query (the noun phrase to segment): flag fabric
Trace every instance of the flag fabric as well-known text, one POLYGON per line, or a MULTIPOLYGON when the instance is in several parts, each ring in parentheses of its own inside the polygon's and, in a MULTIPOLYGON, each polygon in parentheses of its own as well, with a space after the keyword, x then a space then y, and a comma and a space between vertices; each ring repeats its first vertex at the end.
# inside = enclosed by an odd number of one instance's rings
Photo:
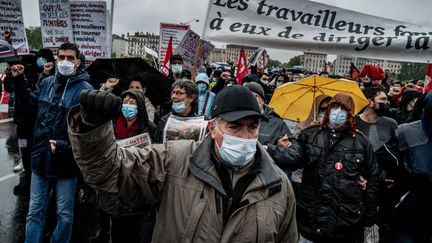
POLYGON ((432 90, 432 64, 428 64, 427 66, 426 75, 426 80, 425 78, 423 93, 426 93, 432 90))
POLYGON ((243 46, 241 49, 239 58, 237 68, 236 76, 238 84, 242 85, 242 80, 248 73, 248 68, 247 61, 245 53, 243 46))
POLYGON ((323 70, 321 71, 325 72, 328 72, 328 65, 326 61, 324 61, 323 70))
POLYGON ((359 78, 360 71, 358 69, 354 64, 354 63, 351 62, 350 71, 350 79, 353 80, 357 80, 358 76, 359 78))
POLYGON ((163 65, 161 69, 161 73, 165 76, 167 77, 169 75, 170 69, 169 65, 169 61, 172 55, 173 49, 172 51, 173 47, 172 40, 172 35, 169 40, 169 41, 165 57, 163 65))

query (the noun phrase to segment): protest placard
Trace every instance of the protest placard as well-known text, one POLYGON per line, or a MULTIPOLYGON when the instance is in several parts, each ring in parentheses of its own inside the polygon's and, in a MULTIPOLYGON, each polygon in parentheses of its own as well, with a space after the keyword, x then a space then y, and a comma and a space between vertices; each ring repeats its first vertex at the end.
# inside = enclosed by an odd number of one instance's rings
POLYGON ((336 54, 359 57, 374 58, 385 58, 389 60, 396 60, 420 62, 430 62, 432 58, 431 52, 432 40, 432 27, 416 25, 356 12, 306 0, 252 0, 248 1, 212 0, 210 2, 204 27, 204 38, 209 40, 264 47, 298 50, 308 52, 336 54))
POLYGON ((110 38, 110 33, 108 28, 106 2, 102 1, 71 1, 70 4, 72 21, 73 33, 75 43, 86 58, 86 61, 95 61, 97 58, 110 57, 109 49, 108 45, 111 43, 106 39, 110 38))
POLYGON ((167 121, 164 131, 163 142, 174 140, 180 140, 185 139, 189 140, 202 141, 206 135, 207 123, 209 122, 205 120, 203 116, 197 117, 183 117, 171 115, 167 121))
POLYGON ((43 47, 48 48, 58 48, 62 44, 68 42, 74 42, 72 30, 72 24, 71 17, 69 0, 39 0, 39 5, 41 25, 43 47))
POLYGON ((164 63, 165 55, 167 50, 170 37, 172 37, 172 46, 174 51, 178 45, 183 38, 190 26, 186 25, 175 24, 165 23, 160 23, 160 34, 159 55, 159 62, 162 66, 164 63))
POLYGON ((22 12, 22 5, 21 0, 0 0, 1 11, 0 12, 0 30, 2 34, 7 28, 13 31, 13 34, 11 39, 13 47, 16 49, 18 55, 23 54, 28 54, 29 50, 28 45, 24 24, 22 12))
POLYGON ((126 139, 118 140, 116 142, 118 146, 125 148, 133 146, 136 147, 141 148, 152 145, 151 140, 149 133, 144 133, 126 139))
POLYGON ((178 54, 182 56, 185 69, 192 71, 194 66, 194 62, 195 58, 198 58, 199 62, 199 66, 203 65, 206 59, 210 54, 214 47, 210 42, 204 41, 201 52, 199 57, 196 57, 196 55, 198 51, 200 36, 190 29, 186 33, 181 41, 178 45, 173 54, 178 54))

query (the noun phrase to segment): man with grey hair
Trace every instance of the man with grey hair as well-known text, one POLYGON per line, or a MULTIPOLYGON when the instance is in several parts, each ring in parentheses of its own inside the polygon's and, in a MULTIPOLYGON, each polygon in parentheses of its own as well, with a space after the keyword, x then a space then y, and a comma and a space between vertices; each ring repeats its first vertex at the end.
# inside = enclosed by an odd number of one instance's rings
POLYGON ((271 158, 258 142, 260 120, 265 118, 261 113, 256 99, 247 88, 239 86, 225 87, 216 97, 212 112, 213 120, 209 124, 210 133, 200 145, 194 141, 186 140, 170 141, 164 144, 157 144, 141 149, 133 148, 119 148, 115 143, 111 121, 114 111, 118 111, 121 101, 111 94, 100 91, 89 91, 81 93, 81 105, 71 111, 69 118, 69 130, 74 154, 86 182, 94 188, 119 195, 122 202, 133 208, 144 204, 158 204, 157 218, 153 236, 153 242, 298 242, 298 237, 295 213, 295 200, 291 185, 283 172, 276 166, 271 158))

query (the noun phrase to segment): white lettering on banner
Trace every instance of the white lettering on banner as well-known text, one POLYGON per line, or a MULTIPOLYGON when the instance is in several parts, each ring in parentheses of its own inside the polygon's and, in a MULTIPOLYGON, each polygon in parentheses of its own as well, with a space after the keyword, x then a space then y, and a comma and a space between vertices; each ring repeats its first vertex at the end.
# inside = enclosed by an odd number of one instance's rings
POLYGON ((0 0, 0 27, 1 35, 7 28, 13 31, 11 39, 13 47, 17 50, 18 55, 25 54, 29 53, 28 43, 24 25, 23 17, 22 12, 22 5, 21 0, 0 0))
POLYGON ((374 58, 383 58, 391 60, 422 62, 430 62, 431 58, 432 36, 432 26, 425 27, 360 13, 306 0, 210 0, 208 12, 204 27, 204 38, 210 40, 265 47, 344 55, 350 56, 374 58))
POLYGON ((86 61, 93 61, 98 58, 110 56, 108 44, 111 43, 107 40, 110 34, 107 30, 109 29, 107 25, 107 15, 106 2, 102 1, 78 1, 80 2, 71 1, 70 5, 74 40, 81 52, 86 57, 86 61))
POLYGON ((42 38, 43 47, 48 48, 58 48, 62 44, 68 42, 73 42, 72 24, 69 0, 39 0, 39 6, 41 26, 42 38))

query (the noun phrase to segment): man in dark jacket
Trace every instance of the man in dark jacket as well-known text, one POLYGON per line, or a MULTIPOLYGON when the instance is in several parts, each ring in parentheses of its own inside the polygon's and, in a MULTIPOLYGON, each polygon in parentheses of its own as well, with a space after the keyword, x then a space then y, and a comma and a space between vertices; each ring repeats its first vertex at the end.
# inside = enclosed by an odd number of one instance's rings
POLYGON ((66 117, 70 108, 78 104, 81 90, 94 88, 89 84, 90 78, 87 73, 78 71, 79 62, 79 49, 73 44, 68 43, 60 45, 57 62, 58 72, 42 81, 37 92, 31 92, 29 85, 23 78, 24 65, 17 65, 12 68, 15 90, 22 97, 27 97, 28 106, 37 110, 37 117, 34 132, 31 159, 32 175, 29 211, 26 224, 26 242, 41 242, 44 235, 44 228, 50 193, 50 184, 55 187, 57 200, 56 211, 58 216, 57 225, 50 242, 69 242, 71 236, 74 211, 74 205, 78 168, 72 154, 71 146, 68 138, 66 117))
POLYGON ((356 116, 356 121, 357 127, 368 139, 372 146, 379 169, 380 189, 378 203, 379 207, 378 222, 380 243, 388 242, 392 242, 393 235, 392 228, 392 212, 399 199, 397 195, 395 183, 399 183, 397 178, 399 143, 397 132, 397 121, 385 116, 388 112, 388 105, 387 97, 381 86, 366 87, 363 91, 365 97, 369 100, 369 104, 360 115, 356 116))
POLYGON ((338 94, 332 98, 326 111, 321 125, 305 129, 298 139, 305 152, 302 162, 304 169, 300 196, 298 200, 298 223, 300 232, 303 237, 315 243, 320 242, 327 242, 354 243, 363 237, 363 227, 371 227, 375 222, 377 207, 378 177, 378 170, 372 147, 364 135, 358 132, 355 127, 354 114, 354 102, 349 94, 338 94), (357 182, 361 175, 368 181, 366 190, 362 192, 357 182))
POLYGON ((292 170, 292 165, 296 164, 300 161, 302 154, 302 150, 296 139, 291 133, 288 127, 282 119, 269 107, 265 105, 264 101, 265 97, 265 93, 262 87, 258 83, 252 82, 244 84, 244 86, 250 89, 255 96, 262 113, 269 121, 261 121, 260 126, 259 141, 267 151, 276 164, 286 173, 292 170))
POLYGON ((416 243, 431 242, 432 238, 432 206, 432 111, 432 92, 429 92, 426 96, 423 103, 420 103, 423 110, 421 120, 406 124, 402 124, 399 128, 400 151, 404 158, 403 169, 404 171, 401 185, 400 200, 395 209, 396 212, 395 229, 396 234, 393 242, 399 243, 410 242, 416 243))

